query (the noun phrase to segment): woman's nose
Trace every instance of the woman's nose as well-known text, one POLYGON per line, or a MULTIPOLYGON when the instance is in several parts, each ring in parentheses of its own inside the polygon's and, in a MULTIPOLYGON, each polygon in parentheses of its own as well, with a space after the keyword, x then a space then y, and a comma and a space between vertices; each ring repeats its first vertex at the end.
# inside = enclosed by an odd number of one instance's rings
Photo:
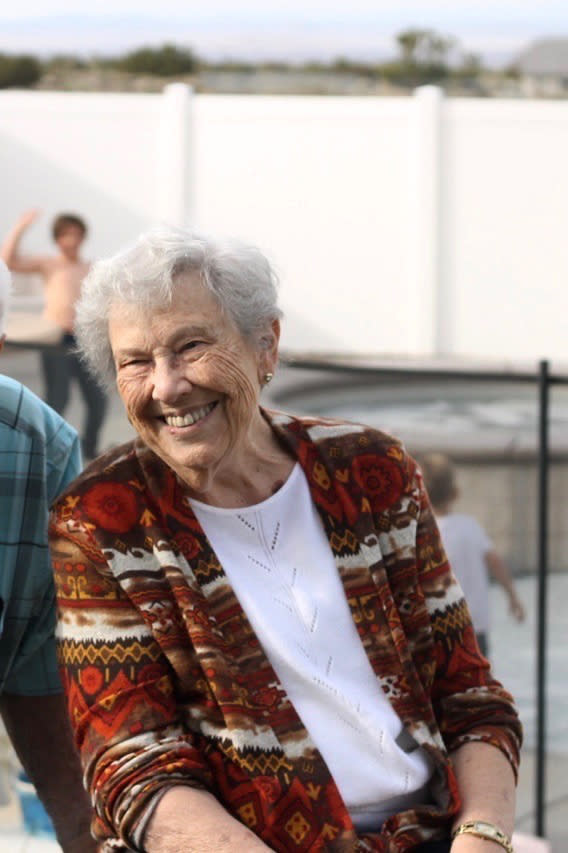
POLYGON ((192 389, 192 385, 188 377, 186 376, 185 365, 181 364, 175 357, 164 357, 156 359, 153 372, 153 382, 152 399, 159 400, 165 402, 173 402, 178 399, 181 395, 186 394, 192 389))

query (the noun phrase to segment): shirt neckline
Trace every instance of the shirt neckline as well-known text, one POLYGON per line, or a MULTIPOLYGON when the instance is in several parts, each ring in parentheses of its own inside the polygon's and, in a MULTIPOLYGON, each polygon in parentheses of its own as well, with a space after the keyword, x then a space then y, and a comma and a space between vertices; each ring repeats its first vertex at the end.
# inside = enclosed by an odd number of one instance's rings
POLYGON ((289 491, 293 488, 296 481, 300 475, 301 467, 296 461, 293 468, 282 486, 273 494, 259 503, 240 507, 220 507, 205 503, 189 496, 185 499, 191 507, 206 512, 217 515, 235 515, 246 512, 262 511, 269 508, 273 504, 286 496, 289 491))

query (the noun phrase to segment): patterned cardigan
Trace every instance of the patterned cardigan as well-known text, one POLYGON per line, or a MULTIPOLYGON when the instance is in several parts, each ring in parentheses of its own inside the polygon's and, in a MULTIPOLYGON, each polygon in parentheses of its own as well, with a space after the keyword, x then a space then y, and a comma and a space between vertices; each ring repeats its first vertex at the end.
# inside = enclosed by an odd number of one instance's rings
POLYGON ((106 849, 144 849, 143 832, 160 793, 175 785, 203 786, 274 851, 406 851, 431 838, 445 837, 460 804, 456 781, 448 753, 468 741, 485 741, 504 751, 516 772, 522 731, 510 696, 492 676, 477 647, 467 607, 447 563, 418 469, 396 440, 367 427, 330 420, 294 417, 262 410, 279 441, 300 461, 321 517, 353 617, 376 676, 404 726, 408 749, 420 745, 433 760, 432 803, 391 816, 377 833, 358 836, 332 777, 282 688, 172 470, 138 440, 111 451, 92 464, 60 497, 51 516, 51 544, 59 607, 59 653, 71 717, 88 787, 95 805, 94 830, 106 849))

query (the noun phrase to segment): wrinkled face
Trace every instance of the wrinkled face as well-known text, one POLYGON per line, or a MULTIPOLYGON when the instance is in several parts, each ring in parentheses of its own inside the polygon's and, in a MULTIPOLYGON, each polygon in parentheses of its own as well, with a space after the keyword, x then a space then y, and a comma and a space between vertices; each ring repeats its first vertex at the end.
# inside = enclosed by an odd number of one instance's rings
POLYGON ((214 296, 204 288, 195 274, 181 276, 183 291, 179 287, 172 303, 165 311, 145 311, 124 303, 117 303, 111 307, 109 318, 109 336, 116 368, 118 389, 132 424, 145 443, 182 476, 192 470, 207 469, 215 470, 234 457, 234 453, 250 439, 258 418, 258 399, 262 377, 267 370, 274 369, 277 332, 273 350, 256 350, 241 334, 221 309, 214 296))

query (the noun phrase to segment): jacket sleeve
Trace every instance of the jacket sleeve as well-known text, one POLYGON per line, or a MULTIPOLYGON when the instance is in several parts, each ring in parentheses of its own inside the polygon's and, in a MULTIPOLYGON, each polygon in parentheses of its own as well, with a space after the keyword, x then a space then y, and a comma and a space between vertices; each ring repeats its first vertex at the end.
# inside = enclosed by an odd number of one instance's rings
POLYGON ((72 724, 83 767, 85 783, 93 801, 96 816, 93 828, 98 839, 120 838, 130 849, 141 850, 145 826, 160 795, 173 785, 210 786, 210 775, 192 734, 184 727, 174 688, 175 678, 171 665, 146 622, 106 566, 103 554, 65 534, 65 527, 52 515, 50 536, 58 605, 58 654, 72 724))
POLYGON ((416 561, 418 577, 431 622, 435 666, 430 691, 435 715, 448 751, 453 751, 468 741, 481 741, 489 743, 503 751, 517 775, 522 734, 521 725, 511 696, 493 676, 488 662, 480 653, 468 609, 459 585, 449 565, 421 474, 411 459, 409 463, 410 490, 417 507, 416 548, 416 561))

